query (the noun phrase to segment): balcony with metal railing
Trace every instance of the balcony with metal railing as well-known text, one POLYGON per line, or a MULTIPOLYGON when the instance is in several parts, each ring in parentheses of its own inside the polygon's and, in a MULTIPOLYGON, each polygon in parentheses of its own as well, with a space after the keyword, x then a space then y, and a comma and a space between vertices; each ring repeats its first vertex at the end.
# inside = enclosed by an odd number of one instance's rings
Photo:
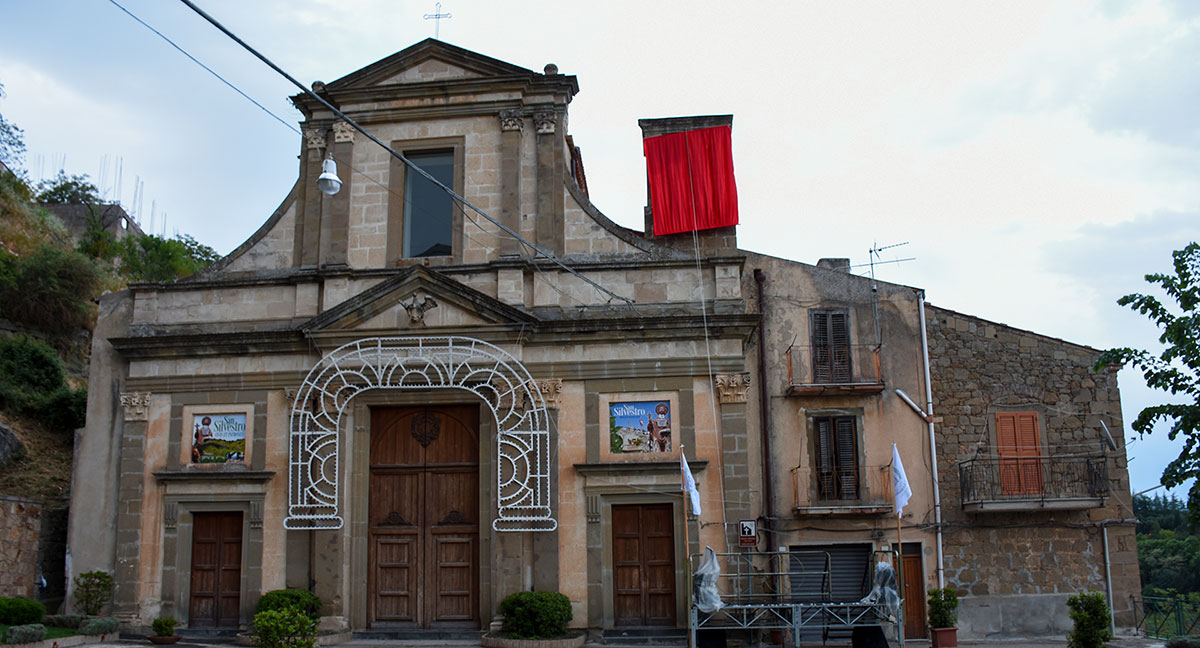
POLYGON ((1000 511, 1059 510, 1081 510, 1101 506, 1109 491, 1109 483, 1106 456, 1094 454, 1090 455, 1050 455, 1004 458, 989 456, 976 457, 959 463, 962 509, 971 512, 1000 511))
POLYGON ((793 346, 787 352, 788 373, 789 377, 788 396, 808 396, 833 394, 880 393, 885 387, 881 369, 879 347, 875 345, 847 345, 843 346, 793 346))
POLYGON ((797 515, 874 515, 894 512, 893 485, 890 466, 866 466, 857 468, 824 470, 807 466, 798 466, 792 470, 794 502, 794 510, 797 515))

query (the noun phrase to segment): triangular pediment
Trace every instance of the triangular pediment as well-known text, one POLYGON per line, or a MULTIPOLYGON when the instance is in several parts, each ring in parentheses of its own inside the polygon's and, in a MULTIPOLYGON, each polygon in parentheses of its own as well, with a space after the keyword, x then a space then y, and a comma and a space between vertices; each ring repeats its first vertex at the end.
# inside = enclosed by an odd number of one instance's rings
POLYGON ((328 84, 327 89, 337 91, 391 85, 536 74, 531 70, 517 66, 433 39, 427 39, 328 84))
POLYGON ((538 320, 529 313, 504 303, 439 273, 416 265, 366 290, 318 315, 300 327, 310 333, 353 330, 370 331, 403 331, 408 334, 438 329, 534 323, 538 320))

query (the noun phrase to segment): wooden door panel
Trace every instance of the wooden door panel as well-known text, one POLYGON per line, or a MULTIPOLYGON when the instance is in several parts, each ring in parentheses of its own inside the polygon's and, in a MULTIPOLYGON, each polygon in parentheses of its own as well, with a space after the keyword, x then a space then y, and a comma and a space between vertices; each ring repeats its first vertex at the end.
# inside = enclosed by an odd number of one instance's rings
POLYGON ((418 574, 418 560, 417 533, 404 535, 375 535, 373 548, 374 580, 374 618, 379 621, 394 622, 415 622, 418 617, 418 600, 416 582, 418 574))
POLYGON ((368 592, 374 604, 369 613, 371 623, 410 623, 427 629, 439 624, 478 625, 478 545, 479 525, 478 406, 448 406, 433 408, 381 408, 372 410, 371 466, 369 508, 370 532, 373 539, 368 592))
POLYGON ((197 513, 193 515, 192 562, 190 577, 189 625, 194 627, 237 626, 240 619, 241 562, 242 554, 242 513, 197 513))
POLYGON ((924 580, 920 554, 906 554, 901 557, 902 569, 902 582, 904 603, 905 633, 905 638, 924 638, 926 634, 927 618, 926 620, 924 580))
POLYGON ((616 625, 632 626, 675 625, 675 595, 674 540, 673 506, 667 504, 625 505, 612 507, 613 533, 614 599, 614 621, 616 625))

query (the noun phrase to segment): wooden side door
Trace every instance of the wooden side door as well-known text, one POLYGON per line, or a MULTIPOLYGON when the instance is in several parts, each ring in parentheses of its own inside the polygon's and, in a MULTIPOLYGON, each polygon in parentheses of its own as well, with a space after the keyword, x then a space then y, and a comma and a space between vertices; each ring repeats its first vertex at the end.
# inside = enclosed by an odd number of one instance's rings
POLYGON ((907 553, 901 556, 901 563, 903 610, 905 625, 905 638, 922 638, 926 637, 927 618, 926 620, 924 582, 921 555, 907 553))
POLYGON ((612 507, 614 589, 614 623, 618 626, 676 626, 676 619, 673 508, 671 504, 648 504, 644 505, 618 505, 612 507))
POLYGON ((190 578, 189 627, 235 627, 239 626, 242 549, 242 512, 214 512, 193 514, 192 559, 190 578))
POLYGON ((998 412, 996 416, 996 425, 1001 495, 1040 495, 1043 491, 1042 465, 1036 412, 998 412))
POLYGON ((447 406, 435 408, 382 408, 373 410, 370 469, 368 602, 370 622, 373 626, 393 624, 423 627, 478 627, 478 406, 447 406))

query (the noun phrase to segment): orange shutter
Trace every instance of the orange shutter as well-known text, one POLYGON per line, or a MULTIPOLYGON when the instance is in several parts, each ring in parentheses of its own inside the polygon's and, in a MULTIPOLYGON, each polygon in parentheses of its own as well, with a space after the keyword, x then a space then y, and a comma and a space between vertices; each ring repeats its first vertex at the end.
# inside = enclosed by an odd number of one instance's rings
POLYGON ((1001 412, 996 414, 996 426, 999 462, 1000 486, 1002 495, 1014 495, 1022 493, 1019 466, 1016 459, 1018 452, 1018 446, 1016 418, 1015 413, 1001 412))
POLYGON ((1043 485, 1037 418, 1036 412, 998 412, 996 416, 996 424, 1001 492, 1002 495, 1026 495, 1042 493, 1043 485))

